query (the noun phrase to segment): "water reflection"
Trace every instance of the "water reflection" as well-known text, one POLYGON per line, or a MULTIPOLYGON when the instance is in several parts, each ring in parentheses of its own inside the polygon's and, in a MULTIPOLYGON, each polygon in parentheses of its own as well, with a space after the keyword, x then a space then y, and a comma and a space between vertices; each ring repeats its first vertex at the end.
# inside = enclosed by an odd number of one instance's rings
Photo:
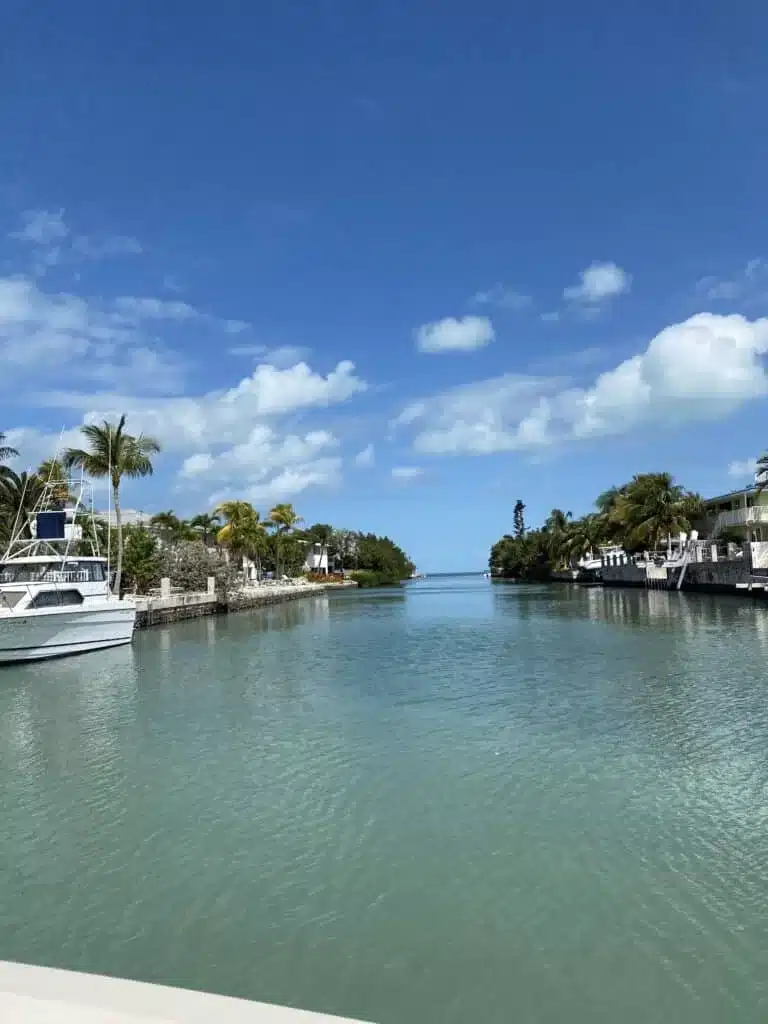
POLYGON ((507 1024, 511 1004, 525 1020, 673 1020, 682 1024, 765 1021, 765 895, 768 885, 768 706, 764 661, 767 609, 750 603, 659 592, 494 586, 459 579, 380 594, 340 594, 141 632, 132 648, 0 673, 0 866, 0 956, 194 986, 380 1021, 507 1024))
POLYGON ((585 617, 593 621, 629 627, 681 631, 690 636, 703 631, 736 628, 752 628, 761 645, 765 645, 768 638, 768 606, 762 602, 737 596, 698 594, 640 588, 577 587, 565 586, 494 586, 493 591, 497 604, 508 611, 515 609, 521 617, 560 615, 568 618, 585 617))

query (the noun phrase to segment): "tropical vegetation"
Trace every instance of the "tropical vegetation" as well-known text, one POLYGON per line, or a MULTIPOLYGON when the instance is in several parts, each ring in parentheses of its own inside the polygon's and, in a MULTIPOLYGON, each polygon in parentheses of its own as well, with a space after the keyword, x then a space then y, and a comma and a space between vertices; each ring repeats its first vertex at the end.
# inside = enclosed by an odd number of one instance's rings
POLYGON ((493 575, 524 580, 547 580, 553 571, 573 566, 590 553, 596 555, 602 545, 619 545, 629 553, 645 550, 654 551, 665 544, 668 537, 690 531, 703 509, 701 497, 677 484, 668 472, 638 474, 626 483, 603 492, 595 501, 595 511, 575 519, 570 512, 555 508, 540 527, 528 531, 524 521, 524 503, 518 499, 513 512, 513 534, 506 534, 491 549, 489 564, 493 575))
POLYGON ((152 455, 160 452, 160 445, 154 438, 140 434, 136 436, 130 434, 125 430, 126 416, 122 415, 117 425, 105 421, 101 424, 89 424, 82 427, 81 432, 88 443, 88 448, 69 448, 63 453, 62 462, 65 469, 79 468, 92 478, 108 478, 111 485, 117 538, 117 559, 114 586, 114 592, 120 594, 123 553, 123 537, 120 498, 120 485, 124 477, 134 478, 147 476, 153 473, 152 455))
POLYGON ((175 587, 204 590, 208 576, 217 577, 217 586, 233 584, 236 577, 293 577, 304 575, 309 550, 333 573, 352 575, 363 586, 395 585, 410 575, 414 567, 405 552, 390 538, 319 523, 308 526, 290 503, 275 504, 264 517, 246 500, 230 500, 186 520, 171 508, 154 513, 142 525, 122 523, 121 484, 124 479, 152 475, 153 457, 161 447, 151 436, 129 434, 124 415, 117 424, 106 422, 82 427, 84 447, 66 449, 61 458, 45 460, 35 472, 15 472, 6 462, 19 455, 0 432, 0 548, 5 548, 13 533, 30 537, 31 514, 42 496, 61 506, 74 500, 70 478, 72 470, 79 469, 89 476, 107 479, 112 490, 114 525, 82 508, 76 509, 76 521, 84 532, 78 553, 90 551, 93 544, 103 553, 110 547, 117 552, 114 591, 146 592, 167 575, 175 587))

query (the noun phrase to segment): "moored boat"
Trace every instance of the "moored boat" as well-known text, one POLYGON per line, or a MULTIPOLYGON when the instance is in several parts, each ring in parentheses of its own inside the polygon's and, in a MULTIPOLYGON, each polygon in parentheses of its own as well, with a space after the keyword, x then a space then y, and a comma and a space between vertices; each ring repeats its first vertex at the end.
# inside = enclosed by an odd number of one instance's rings
POLYGON ((97 650, 130 643, 134 632, 136 605, 111 593, 108 559, 103 557, 91 546, 89 556, 75 553, 83 547, 79 527, 74 523, 76 507, 72 509, 37 510, 12 539, 0 565, 0 664, 41 659, 97 650))

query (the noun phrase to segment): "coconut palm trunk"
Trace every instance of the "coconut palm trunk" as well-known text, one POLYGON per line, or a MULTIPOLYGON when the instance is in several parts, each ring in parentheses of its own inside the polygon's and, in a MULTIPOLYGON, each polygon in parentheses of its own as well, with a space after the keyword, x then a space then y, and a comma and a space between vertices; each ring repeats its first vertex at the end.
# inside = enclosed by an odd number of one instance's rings
POLYGON ((120 597, 124 543, 121 510, 119 494, 119 483, 113 480, 112 486, 116 533, 117 535, 117 556, 115 577, 113 589, 113 593, 120 597))

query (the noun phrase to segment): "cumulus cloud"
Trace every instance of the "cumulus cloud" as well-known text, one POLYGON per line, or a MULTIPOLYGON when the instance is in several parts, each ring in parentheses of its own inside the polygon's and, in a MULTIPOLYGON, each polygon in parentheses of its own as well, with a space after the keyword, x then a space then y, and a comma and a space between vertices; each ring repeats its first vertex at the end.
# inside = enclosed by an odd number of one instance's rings
POLYGON ((416 466, 397 466, 392 468, 391 473, 393 479, 400 482, 406 482, 414 480, 420 477, 424 474, 424 469, 416 466))
POLYGON ((160 399, 112 393, 93 394, 78 392, 45 392, 36 396, 38 404, 77 412, 89 421, 110 418, 127 412, 133 430, 140 430, 158 437, 167 450, 181 450, 211 445, 212 439, 221 447, 243 442, 258 422, 303 410, 326 408, 343 402, 366 389, 366 383, 356 375, 353 362, 343 361, 325 376, 312 370, 305 362, 283 370, 264 363, 233 387, 196 396, 172 397, 160 399))
POLYGON ((489 289, 476 292, 471 301, 478 305, 491 305, 510 310, 521 310, 531 305, 532 297, 499 283, 489 289))
POLYGON ((310 431, 302 436, 294 434, 283 436, 274 428, 265 424, 258 424, 243 442, 217 453, 201 452, 189 456, 182 465, 181 476, 197 483, 205 482, 220 485, 213 498, 221 501, 230 491, 220 487, 230 483, 234 491, 257 503, 290 499, 310 486, 327 486, 340 480, 341 458, 329 453, 338 446, 338 440, 331 433, 322 430, 310 431))
POLYGON ((731 462, 728 468, 728 475, 735 477, 754 477, 757 472, 757 458, 749 458, 744 460, 735 460, 731 462))
POLYGON ((461 318, 448 317, 438 321, 422 325, 414 331, 416 344, 419 351, 427 353, 437 353, 453 351, 469 351, 483 347, 494 340, 495 334, 490 318, 479 316, 468 316, 461 318))
POLYGON ((630 290, 631 278, 623 269, 613 262, 594 262, 585 270, 581 272, 579 284, 564 288, 563 296, 567 301, 594 306, 630 290))
POLYGON ((375 454, 373 444, 369 444, 354 457, 354 464, 360 468, 369 468, 373 466, 375 462, 375 454))
MULTIPOLYGON (((328 486, 339 481, 341 473, 341 458, 329 454, 339 443, 336 437, 328 431, 320 430, 311 431, 301 436, 294 434, 283 436, 272 426, 260 424, 253 428, 243 442, 213 454, 209 452, 197 452, 183 461, 181 476, 199 482, 203 480, 221 483, 230 481, 240 494, 245 493, 249 500, 259 503, 291 499, 310 486, 328 486)), ((220 501, 225 492, 217 492, 220 501)))
POLYGON ((739 315, 725 316, 704 313, 665 328, 651 340, 645 351, 600 374, 589 388, 573 387, 558 379, 510 375, 485 380, 409 404, 402 410, 394 425, 415 429, 414 445, 417 451, 446 454, 463 453, 477 454, 540 448, 570 441, 622 434, 646 424, 677 424, 714 419, 725 416, 749 400, 768 394, 768 380, 763 359, 768 349, 768 319, 748 320, 739 315))

